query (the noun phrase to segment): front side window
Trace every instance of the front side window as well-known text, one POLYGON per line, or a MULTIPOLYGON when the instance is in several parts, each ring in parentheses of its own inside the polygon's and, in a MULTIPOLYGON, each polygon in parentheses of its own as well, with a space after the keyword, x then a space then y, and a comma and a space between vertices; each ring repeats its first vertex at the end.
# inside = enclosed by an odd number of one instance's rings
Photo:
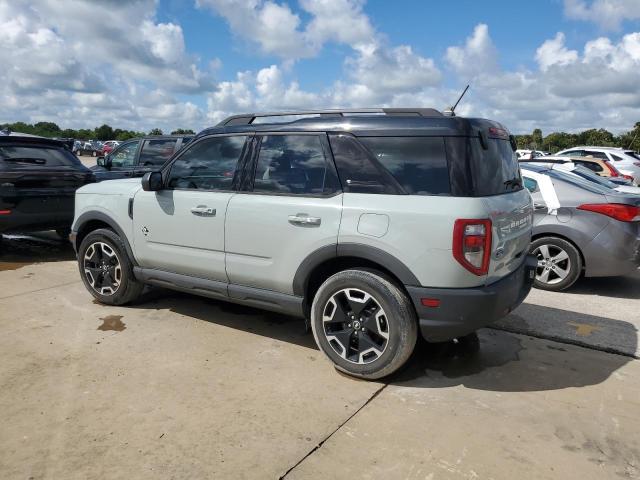
POLYGON ((533 192, 539 191, 538 184, 535 180, 532 179, 527 177, 523 177, 523 179, 524 187, 531 193, 535 193, 533 192))
POLYGON ((445 195, 450 193, 449 171, 445 152, 444 141, 443 137, 425 137, 414 136, 410 137, 359 137, 359 139, 371 152, 384 168, 386 168, 401 186, 405 193, 415 195, 445 195))
POLYGON ((292 135, 268 135, 261 137, 260 148, 255 171, 253 191, 292 194, 321 195, 333 193, 338 189, 332 173, 329 169, 320 137, 316 135, 292 135))
POLYGON ((141 141, 138 140, 126 143, 121 145, 112 152, 109 157, 110 158, 112 167, 119 168, 130 168, 134 166, 136 153, 140 142, 141 141))
POLYGON ((168 187, 178 189, 219 190, 231 190, 234 176, 245 142, 246 136, 211 137, 189 146, 183 154, 172 164, 168 180, 168 187))
POLYGON ((146 140, 142 148, 139 161, 139 165, 144 166, 158 166, 162 165, 171 157, 174 152, 177 140, 175 139, 149 139, 151 140, 146 140))

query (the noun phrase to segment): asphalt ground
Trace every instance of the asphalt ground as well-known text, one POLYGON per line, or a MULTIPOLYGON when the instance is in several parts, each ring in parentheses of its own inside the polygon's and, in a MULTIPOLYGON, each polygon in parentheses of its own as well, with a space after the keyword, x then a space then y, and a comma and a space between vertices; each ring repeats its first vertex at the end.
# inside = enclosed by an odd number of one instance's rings
POLYGON ((71 247, 52 233, 6 237, 0 256, 0 478, 418 478, 422 479, 535 478, 640 478, 640 385, 637 332, 640 321, 640 274, 613 279, 581 279, 568 293, 532 292, 523 305, 491 329, 480 330, 480 350, 470 350, 463 344, 421 345, 405 369, 383 382, 362 382, 337 373, 317 349, 301 321, 261 311, 164 290, 153 290, 132 307, 105 307, 94 302, 81 283, 71 247))

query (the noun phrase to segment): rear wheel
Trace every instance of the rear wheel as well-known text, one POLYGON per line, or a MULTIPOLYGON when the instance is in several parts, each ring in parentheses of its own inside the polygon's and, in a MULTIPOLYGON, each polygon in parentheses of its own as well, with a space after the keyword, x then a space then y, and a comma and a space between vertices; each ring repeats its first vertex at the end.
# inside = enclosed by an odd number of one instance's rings
POLYGON ((81 277, 88 291, 100 302, 109 305, 123 305, 136 299, 142 292, 144 285, 136 280, 133 275, 133 269, 122 240, 115 232, 107 229, 98 229, 88 234, 82 241, 78 253, 78 264, 81 277))
POLYGON ((379 379, 392 373, 402 367, 414 350, 418 332, 416 316, 410 300, 404 292, 391 282, 375 272, 359 270, 345 270, 334 275, 323 283, 314 298, 311 311, 311 320, 314 337, 320 349, 334 364, 336 368, 350 375, 367 379, 379 379))
POLYGON ((531 253, 537 257, 538 264, 535 277, 534 284, 536 288, 553 291, 561 291, 566 289, 573 285, 580 276, 582 269, 582 260, 580 254, 575 246, 562 238, 554 237, 539 238, 532 242, 531 247, 531 253))

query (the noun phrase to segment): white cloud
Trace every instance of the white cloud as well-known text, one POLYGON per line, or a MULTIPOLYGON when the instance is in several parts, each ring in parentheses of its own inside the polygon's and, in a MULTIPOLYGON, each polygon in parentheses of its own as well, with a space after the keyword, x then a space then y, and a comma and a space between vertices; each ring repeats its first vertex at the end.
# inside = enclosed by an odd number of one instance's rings
POLYGON ((636 20, 640 19, 640 2, 637 0, 592 0, 590 3, 584 0, 564 0, 564 7, 565 15, 571 19, 587 21, 595 23, 605 30, 619 30, 623 21, 628 20, 636 20))
POLYGON ((536 58, 541 70, 546 71, 553 65, 564 65, 572 63, 576 61, 578 57, 578 52, 574 50, 570 50, 565 47, 565 37, 562 32, 558 32, 554 38, 555 39, 547 40, 536 50, 536 58))
POLYGON ((497 67, 497 50, 490 37, 487 24, 478 24, 474 29, 473 34, 467 39, 464 47, 453 46, 447 49, 445 58, 449 65, 461 76, 469 79, 486 72, 494 71, 497 67))

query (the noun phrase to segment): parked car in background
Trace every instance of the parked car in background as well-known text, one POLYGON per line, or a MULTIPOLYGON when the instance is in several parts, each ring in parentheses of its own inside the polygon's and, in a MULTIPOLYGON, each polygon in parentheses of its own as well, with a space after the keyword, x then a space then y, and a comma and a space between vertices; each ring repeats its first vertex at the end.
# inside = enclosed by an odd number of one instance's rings
POLYGON ((536 157, 546 156, 549 153, 545 152, 536 150, 518 149, 517 148, 516 153, 516 154, 519 160, 521 159, 524 160, 529 160, 536 157))
POLYGON ((531 251, 538 259, 535 281, 535 286, 540 289, 559 291, 567 289, 583 274, 587 277, 615 276, 628 274, 636 270, 640 264, 640 195, 622 193, 570 173, 546 166, 523 162, 520 166, 525 186, 531 194, 534 202, 534 224, 531 251))
POLYGON ((621 148, 611 147, 575 147, 569 149, 563 150, 557 153, 557 155, 575 157, 590 157, 599 158, 611 162, 621 173, 630 177, 636 186, 640 185, 640 156, 632 150, 626 150, 621 148))
POLYGON ((102 144, 97 141, 89 140, 81 141, 83 140, 74 142, 73 153, 79 156, 89 156, 98 157, 102 149, 102 144))
POLYGON ((81 189, 76 196, 76 218, 73 227, 80 274, 88 291, 102 304, 121 305, 133 301, 148 283, 310 319, 317 346, 338 369, 361 378, 377 379, 393 373, 410 357, 419 334, 431 342, 463 337, 509 313, 525 299, 533 281, 535 260, 528 255, 532 217, 532 199, 523 187, 511 136, 501 124, 489 120, 447 116, 433 109, 418 109, 312 112, 324 116, 285 120, 301 112, 265 115, 249 114, 232 117, 203 132, 162 166, 156 166, 142 178, 108 181, 81 189))
POLYGON ((179 150, 192 139, 192 135, 168 135, 164 136, 150 136, 132 139, 123 142, 106 155, 98 158, 97 165, 90 168, 95 174, 98 181, 130 177, 141 177, 147 172, 161 167, 175 152, 179 150))
POLYGON ((69 232, 73 218, 75 189, 94 181, 94 176, 62 142, 42 137, 14 132, 0 132, 0 232, 55 230, 65 239, 69 232))
POLYGON ((102 156, 104 156, 110 153, 115 148, 120 145, 121 142, 114 140, 108 140, 110 141, 105 141, 102 146, 101 155, 102 156))
POLYGON ((519 161, 543 161, 547 163, 573 163, 589 169, 598 175, 610 179, 616 183, 632 185, 633 183, 633 177, 627 175, 623 175, 612 163, 607 160, 595 157, 577 157, 554 155, 544 156, 544 159, 536 159, 528 160, 522 159, 519 161))
POLYGON ((569 173, 592 182, 623 193, 627 193, 640 194, 640 187, 634 186, 629 182, 622 184, 616 183, 610 180, 611 177, 607 178, 598 175, 590 169, 578 164, 572 162, 552 163, 545 162, 543 158, 535 162, 530 162, 530 164, 535 165, 545 166, 550 169, 553 169, 569 173))

